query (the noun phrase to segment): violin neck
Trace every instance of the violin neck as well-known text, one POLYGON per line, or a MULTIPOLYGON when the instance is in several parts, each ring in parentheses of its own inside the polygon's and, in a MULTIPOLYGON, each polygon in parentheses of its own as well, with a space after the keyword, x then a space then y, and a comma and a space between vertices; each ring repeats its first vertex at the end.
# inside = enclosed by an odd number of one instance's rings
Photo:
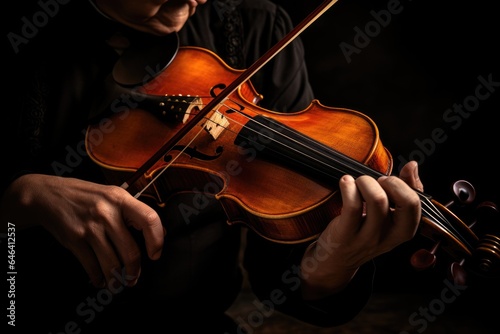
MULTIPOLYGON (((349 174, 356 178, 362 175, 368 175, 376 178, 385 175, 377 171, 279 122, 263 115, 257 115, 247 122, 235 139, 235 144, 243 148, 251 148, 262 157, 282 164, 295 170, 328 187, 337 183, 343 175, 349 174)), ((461 242, 465 248, 471 249, 474 242, 473 237, 462 230, 457 229, 456 224, 452 224, 442 212, 447 210, 441 207, 437 208, 430 196, 416 189, 422 204, 422 217, 438 228, 461 242)))
POLYGON ((263 157, 267 158, 293 168, 314 180, 326 185, 336 184, 343 175, 347 174, 357 177, 364 175, 369 175, 375 178, 382 176, 383 174, 303 134, 271 118, 261 115, 257 115, 246 124, 235 139, 235 144, 244 148, 253 148, 263 157))

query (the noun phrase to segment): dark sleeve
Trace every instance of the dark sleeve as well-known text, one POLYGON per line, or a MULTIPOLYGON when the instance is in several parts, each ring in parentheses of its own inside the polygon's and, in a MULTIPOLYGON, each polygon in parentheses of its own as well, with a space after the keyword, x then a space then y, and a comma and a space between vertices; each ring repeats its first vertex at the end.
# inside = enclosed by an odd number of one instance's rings
MULTIPOLYGON (((360 268, 353 280, 342 292, 320 300, 312 301, 305 301, 301 296, 300 278, 299 268, 302 257, 309 243, 293 245, 278 244, 268 241, 249 230, 247 237, 247 243, 244 261, 244 265, 252 290, 267 308, 272 308, 297 319, 321 327, 330 327, 342 325, 350 321, 363 309, 371 295, 375 269, 373 261, 360 268)), ((314 270, 314 265, 321 265, 311 258, 311 270, 314 270)))
MULTIPOLYGON (((328 298, 312 302, 303 300, 300 291, 299 265, 308 243, 293 245, 287 245, 270 242, 250 231, 249 230, 244 264, 253 291, 264 304, 298 319, 318 326, 329 327, 344 324, 356 316, 362 309, 371 295, 374 270, 374 266, 371 262, 361 268, 351 283, 342 292, 328 298)), ((281 112, 301 111, 310 104, 314 96, 308 77, 304 47, 299 37, 284 49, 255 76, 252 81, 258 91, 263 94, 262 107, 281 112)), ((262 24, 254 24, 247 31, 247 60, 257 57, 284 37, 292 28, 292 23, 287 13, 280 6, 266 7, 267 14, 254 13, 253 17, 262 19, 262 24), (266 25, 271 26, 266 45, 262 37, 267 36, 266 25)), ((246 11, 261 10, 255 2, 246 11)))
MULTIPOLYGON (((63 108, 58 101, 70 101, 74 98, 68 94, 76 82, 69 82, 73 64, 78 62, 77 58, 85 60, 98 51, 93 47, 84 48, 92 41, 107 33, 108 27, 107 22, 92 6, 87 0, 62 4, 56 2, 44 3, 34 0, 21 2, 9 2, 9 16, 4 27, 7 43, 4 53, 7 57, 4 67, 5 80, 8 84, 4 90, 5 97, 2 112, 0 150, 9 160, 0 179, 0 196, 13 180, 25 174, 30 173, 57 174, 52 167, 52 163, 63 161, 59 158, 66 153, 65 148, 79 138, 86 116, 73 108, 63 108), (34 25, 33 17, 41 19, 47 18, 47 23, 34 25), (85 22, 92 22, 91 26, 86 25, 85 22), (89 52, 81 52, 86 48, 89 52), (87 26, 82 31, 81 26, 87 26)), ((81 75, 75 80, 83 80, 81 75)), ((91 72, 87 71, 89 77, 91 72)))
MULTIPOLYGON (((305 51, 300 35, 269 61, 252 79, 257 91, 263 94, 263 99, 260 105, 266 109, 281 112, 293 112, 305 109, 315 97, 308 76, 308 71, 305 60, 305 51)), ((248 37, 246 41, 247 57, 247 62, 252 62, 257 59, 283 39, 294 27, 288 14, 280 6, 272 6, 268 11, 269 17, 261 24, 246 22, 248 37), (264 30, 260 32, 261 27, 270 26, 270 32, 264 30), (262 39, 267 40, 265 44, 262 39)), ((256 17, 265 17, 265 15, 256 15, 256 17)))
MULTIPOLYGON (((190 45, 200 46, 215 52, 231 67, 241 69, 247 69, 251 66, 288 33, 292 30, 293 26, 290 17, 282 8, 267 0, 241 0, 231 15, 230 31, 241 29, 241 36, 237 35, 242 44, 236 43, 237 47, 235 51, 230 41, 235 42, 228 35, 227 26, 220 16, 220 9, 211 2, 197 8, 196 12, 179 33, 181 46, 190 45), (236 59, 243 59, 243 65, 231 64, 233 53, 239 55, 236 59), (227 48, 231 48, 231 55, 227 55, 227 48)), ((254 86, 257 92, 263 96, 263 100, 258 104, 263 108, 279 112, 291 112, 303 110, 310 104, 314 96, 308 77, 304 47, 299 36, 251 77, 250 81, 254 86)))

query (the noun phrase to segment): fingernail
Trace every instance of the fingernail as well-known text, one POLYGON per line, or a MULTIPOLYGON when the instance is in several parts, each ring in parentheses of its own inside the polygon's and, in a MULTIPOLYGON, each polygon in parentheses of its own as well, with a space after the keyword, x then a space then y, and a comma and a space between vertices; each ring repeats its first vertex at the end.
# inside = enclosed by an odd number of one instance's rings
POLYGON ((132 287, 136 285, 138 281, 139 277, 140 276, 134 276, 133 278, 129 278, 129 280, 127 282, 127 286, 132 287))
POLYGON ((342 176, 341 180, 345 182, 353 181, 355 179, 350 175, 345 175, 343 176, 342 176))
POLYGON ((419 176, 418 171, 418 163, 416 162, 414 162, 413 176, 416 178, 420 177, 419 176))

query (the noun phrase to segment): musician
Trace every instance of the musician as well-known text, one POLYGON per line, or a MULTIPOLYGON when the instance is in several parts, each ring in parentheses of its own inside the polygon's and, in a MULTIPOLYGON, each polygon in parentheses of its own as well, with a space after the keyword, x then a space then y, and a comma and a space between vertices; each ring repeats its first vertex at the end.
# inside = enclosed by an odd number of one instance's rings
MULTIPOLYGON (((374 270, 372 259, 413 238, 420 218, 420 201, 411 187, 422 190, 416 163, 410 161, 401 172, 400 178, 342 177, 339 184, 343 202, 342 214, 333 220, 315 242, 286 245, 271 242, 240 226, 229 226, 220 204, 214 199, 186 225, 179 203, 193 203, 193 194, 182 193, 174 195, 163 210, 140 198, 136 199, 120 186, 107 184, 98 166, 90 160, 83 145, 86 126, 110 106, 105 102, 115 98, 108 86, 113 67, 128 50, 141 43, 154 45, 177 31, 180 45, 195 45, 214 51, 231 67, 245 69, 293 29, 289 17, 282 8, 266 0, 219 1, 195 0, 142 1, 132 0, 58 1, 54 0, 13 8, 8 33, 10 57, 8 103, 1 150, 10 161, 2 178, 1 218, 3 231, 15 226, 16 238, 16 327, 55 333, 98 333, 166 330, 180 326, 185 331, 205 330, 211 333, 247 333, 261 323, 238 323, 224 315, 240 291, 244 272, 240 266, 239 249, 245 244, 243 265, 253 290, 262 302, 262 317, 279 311, 316 326, 336 326, 350 321, 364 306, 370 296, 374 270)), ((303 46, 298 38, 250 80, 263 98, 261 106, 269 110, 291 112, 304 109, 314 97, 307 75, 303 46)))

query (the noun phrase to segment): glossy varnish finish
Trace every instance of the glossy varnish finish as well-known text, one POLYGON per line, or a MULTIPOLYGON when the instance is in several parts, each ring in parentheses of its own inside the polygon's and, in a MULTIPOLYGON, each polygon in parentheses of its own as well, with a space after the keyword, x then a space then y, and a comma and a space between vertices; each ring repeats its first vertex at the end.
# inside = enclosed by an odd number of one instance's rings
MULTIPOLYGON (((230 122, 216 139, 205 128, 207 118, 217 111, 211 110, 201 122, 191 127, 189 131, 164 158, 157 161, 131 188, 132 192, 140 190, 168 165, 160 178, 143 194, 154 198, 162 205, 173 192, 192 191, 209 196, 216 196, 226 210, 229 223, 245 223, 264 237, 279 242, 296 242, 314 238, 339 211, 340 207, 336 182, 309 177, 285 164, 276 162, 268 157, 262 158, 257 149, 235 145, 234 141, 247 122, 256 115, 264 115, 364 165, 380 173, 389 174, 392 168, 392 158, 380 141, 377 127, 370 118, 354 110, 324 106, 318 101, 312 101, 308 108, 299 112, 287 114, 273 112, 259 107, 256 103, 262 98, 249 82, 245 83, 216 109, 230 122)), ((144 110, 136 109, 113 115, 110 119, 112 131, 103 133, 103 141, 96 145, 87 136, 87 147, 90 157, 104 169, 111 183, 119 185, 127 180, 126 176, 137 170, 182 128, 190 123, 167 122, 144 110)), ((205 106, 221 90, 217 89, 234 81, 241 72, 228 67, 214 54, 204 49, 183 46, 165 71, 142 88, 143 92, 152 95, 167 95, 200 96, 205 106)), ((98 125, 89 128, 89 133, 99 130, 98 125)), ((343 165, 333 167, 343 169, 343 165)))

